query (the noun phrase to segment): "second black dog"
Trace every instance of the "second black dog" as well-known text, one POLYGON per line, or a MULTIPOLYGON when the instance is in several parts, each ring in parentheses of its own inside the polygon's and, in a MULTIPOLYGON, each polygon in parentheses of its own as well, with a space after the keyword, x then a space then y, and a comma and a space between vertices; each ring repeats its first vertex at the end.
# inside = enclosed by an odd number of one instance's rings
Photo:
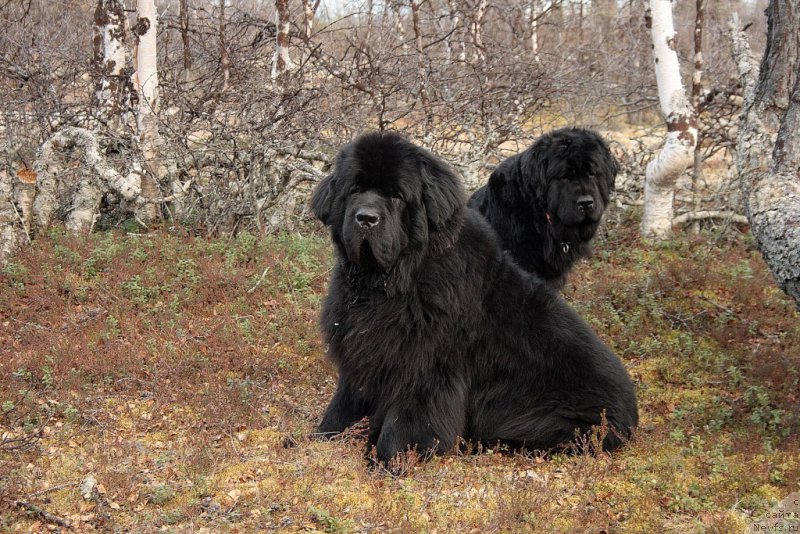
POLYGON ((537 274, 555 288, 562 289, 569 271, 577 260, 591 253, 590 243, 596 232, 614 186, 618 165, 604 140, 594 131, 575 128, 564 128, 549 133, 541 137, 528 149, 503 161, 492 173, 487 184, 476 191, 469 200, 469 205, 482 213, 498 234, 502 245, 523 269, 537 274))

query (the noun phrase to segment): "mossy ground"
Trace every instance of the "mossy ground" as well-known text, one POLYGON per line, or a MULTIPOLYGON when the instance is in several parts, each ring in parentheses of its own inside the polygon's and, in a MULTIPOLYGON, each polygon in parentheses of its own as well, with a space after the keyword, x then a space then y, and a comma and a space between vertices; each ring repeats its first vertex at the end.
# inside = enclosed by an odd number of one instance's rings
POLYGON ((26 450, 0 452, 0 531, 48 530, 48 522, 12 505, 19 498, 71 521, 78 530, 232 532, 267 530, 345 532, 742 532, 749 520, 799 488, 800 314, 775 285, 749 235, 729 229, 648 246, 637 239, 636 220, 611 222, 596 244, 597 255, 576 269, 564 296, 623 359, 638 387, 642 425, 634 441, 612 456, 535 456, 493 450, 472 454, 451 453, 424 461, 407 457, 401 478, 368 469, 357 432, 331 443, 308 440, 334 390, 336 372, 325 360, 316 321, 332 259, 327 237, 317 228, 261 239, 244 233, 233 239, 210 239, 164 230, 145 235, 106 233, 74 238, 54 229, 0 271, 0 436, 23 437, 41 428, 41 437, 26 450), (91 473, 98 481, 96 497, 84 500, 78 486, 91 473))

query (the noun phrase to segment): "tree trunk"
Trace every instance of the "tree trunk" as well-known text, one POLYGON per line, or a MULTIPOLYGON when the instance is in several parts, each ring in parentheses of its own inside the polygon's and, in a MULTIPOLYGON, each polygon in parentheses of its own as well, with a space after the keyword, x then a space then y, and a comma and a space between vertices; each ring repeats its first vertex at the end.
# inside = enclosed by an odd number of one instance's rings
POLYGON ((530 39, 531 47, 531 54, 534 60, 538 63, 540 63, 539 48, 539 11, 537 7, 538 3, 538 0, 530 0, 528 9, 529 13, 529 23, 531 35, 530 39))
POLYGON ((734 55, 744 91, 744 104, 739 126, 735 159, 737 171, 741 178, 746 213, 759 248, 779 285, 800 306, 800 74, 800 55, 798 51, 800 47, 800 0, 771 0, 768 10, 768 40, 760 70, 756 64, 745 35, 740 29, 738 19, 734 16, 730 24, 734 55))
MULTIPOLYGON (((694 70, 692 79, 691 102, 699 116, 703 92, 702 87, 702 79, 704 63, 703 56, 703 35, 705 16, 705 0, 696 0, 695 5, 694 46, 694 70)), ((701 147, 702 131, 698 116, 698 132, 697 141, 694 151, 694 156, 692 178, 692 204, 695 211, 700 211, 701 198, 698 190, 703 180, 703 165, 704 161, 701 147)), ((695 222, 693 228, 697 234, 700 229, 699 222, 695 222)))
POLYGON ((472 59, 473 63, 477 63, 485 61, 485 47, 482 35, 483 23, 486 13, 488 5, 487 0, 478 0, 478 3, 473 12, 469 27, 471 38, 473 45, 473 55, 472 59))
POLYGON ((401 7, 398 2, 392 1, 390 7, 395 20, 395 27, 399 41, 400 41, 404 55, 408 49, 408 45, 406 41, 406 37, 405 28, 403 22, 403 18, 401 10, 401 7))
POLYGON ((446 51, 445 58, 448 64, 452 61, 454 56, 453 51, 453 46, 454 42, 463 42, 463 37, 460 36, 460 18, 457 5, 454 0, 448 0, 447 4, 448 8, 448 16, 450 24, 450 37, 445 40, 446 51))
POLYGON ((428 137, 431 135, 433 127, 433 116, 427 85, 428 81, 427 78, 426 59, 420 20, 420 4, 419 0, 411 0, 412 22, 415 39, 415 47, 417 55, 417 72, 419 88, 419 96, 425 118, 423 123, 424 133, 423 137, 426 143, 433 141, 428 137))
POLYGON ((122 0, 98 0, 94 15, 94 35, 93 44, 94 54, 93 63, 95 78, 94 100, 98 110, 98 117, 113 130, 119 130, 120 126, 126 122, 125 118, 130 108, 130 82, 127 70, 129 57, 125 44, 127 18, 122 0))
POLYGON ((220 92, 222 93, 228 90, 230 76, 230 61, 228 51, 228 46, 226 40, 226 22, 225 13, 227 0, 220 0, 219 25, 219 35, 220 57, 220 64, 223 75, 223 83, 220 92))
MULTIPOLYGON (((767 41, 758 76, 758 83, 754 100, 768 112, 768 120, 778 121, 782 112, 786 109, 788 96, 792 86, 793 77, 791 70, 796 60, 798 43, 794 42, 796 34, 797 19, 800 15, 798 11, 797 2, 793 0, 771 0, 766 12, 768 18, 767 41)), ((778 128, 777 121, 767 125, 772 128, 778 128)))
POLYGON ((666 122, 667 134, 664 145, 659 154, 648 164, 646 172, 644 212, 642 223, 642 236, 665 239, 670 235, 674 209, 673 205, 675 184, 680 176, 693 161, 693 151, 697 141, 698 132, 695 113, 687 96, 680 74, 678 58, 675 47, 671 0, 651 0, 647 15, 652 34, 654 58, 660 105, 666 122))
POLYGON ((37 190, 32 209, 32 222, 35 228, 44 229, 50 225, 56 213, 66 206, 70 207, 65 220, 66 227, 71 231, 80 232, 91 230, 99 211, 99 205, 104 191, 112 191, 120 195, 127 201, 138 201, 140 196, 141 174, 135 164, 128 176, 123 176, 105 162, 95 133, 81 128, 66 127, 55 134, 41 146, 34 168, 37 178, 37 190), (74 193, 70 198, 62 198, 63 186, 63 176, 69 172, 70 163, 76 160, 83 164, 74 193))
POLYGON ((362 47, 368 47, 371 42, 372 34, 372 30, 374 18, 373 16, 374 6, 374 0, 367 0, 366 11, 366 29, 362 41, 362 47))
POLYGON ((183 49, 183 72, 182 74, 184 83, 190 83, 192 79, 191 71, 192 67, 191 46, 190 39, 190 21, 188 4, 188 0, 180 0, 179 11, 179 21, 180 31, 183 49))
POLYGON ((276 26, 277 30, 276 41, 276 46, 273 64, 272 77, 273 83, 279 84, 292 67, 292 64, 289 52, 290 40, 290 13, 288 0, 275 0, 276 14, 276 26))
POLYGON ((316 0, 312 2, 312 0, 302 0, 304 23, 304 40, 308 43, 312 37, 314 20, 316 11, 318 8, 321 0, 316 0))
MULTIPOLYGON (((157 48, 157 14, 153 0, 137 0, 138 19, 135 28, 137 38, 135 74, 136 87, 139 95, 139 106, 137 114, 137 127, 147 170, 141 184, 142 194, 146 200, 161 197, 158 182, 163 173, 158 151, 159 144, 158 115, 159 102, 158 95, 157 48)), ((158 220, 160 211, 157 205, 147 202, 138 216, 146 223, 158 220)))
POLYGON ((25 241, 25 235, 22 229, 21 218, 21 214, 17 212, 14 202, 14 197, 13 193, 14 189, 13 180, 4 169, 0 169, 0 266, 4 266, 10 258, 22 245, 25 241))

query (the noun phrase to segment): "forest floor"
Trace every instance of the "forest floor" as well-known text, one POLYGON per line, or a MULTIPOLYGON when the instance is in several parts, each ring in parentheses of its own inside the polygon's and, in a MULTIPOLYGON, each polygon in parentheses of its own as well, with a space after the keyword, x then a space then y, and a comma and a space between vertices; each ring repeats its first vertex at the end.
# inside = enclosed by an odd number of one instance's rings
POLYGON ((160 230, 142 236, 116 232, 74 237, 52 229, 0 271, 0 531, 55 531, 60 520, 79 531, 253 532, 259 530, 346 532, 644 532, 744 532, 751 521, 800 488, 800 314, 774 283, 749 234, 735 229, 681 236, 658 246, 639 242, 635 217, 618 216, 597 240, 595 257, 579 266, 564 295, 623 360, 637 384, 642 424, 634 440, 613 455, 585 456, 514 454, 499 450, 447 454, 424 461, 407 457, 402 477, 368 469, 357 432, 333 443, 308 439, 335 389, 335 370, 325 359, 317 322, 333 252, 321 228, 263 238, 243 233, 230 240, 195 237, 181 230, 160 230))

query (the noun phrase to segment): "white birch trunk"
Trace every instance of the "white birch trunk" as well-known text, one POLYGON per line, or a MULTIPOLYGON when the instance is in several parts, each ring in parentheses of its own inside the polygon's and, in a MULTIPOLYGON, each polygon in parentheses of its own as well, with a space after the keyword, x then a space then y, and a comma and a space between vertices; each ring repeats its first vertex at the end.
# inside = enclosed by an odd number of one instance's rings
POLYGON ((309 42, 313 33, 313 27, 316 11, 318 8, 321 0, 315 0, 312 4, 312 0, 302 0, 304 23, 304 38, 306 42, 309 42))
POLYGON ((453 60, 453 41, 457 39, 460 21, 460 17, 454 0, 448 0, 448 14, 450 21, 450 37, 445 40, 446 52, 446 60, 448 64, 453 60))
POLYGON ((698 132, 695 113, 687 95, 680 73, 678 58, 675 48, 675 33, 672 14, 672 2, 668 0, 650 0, 649 11, 653 44, 654 59, 660 104, 667 126, 667 134, 663 148, 647 166, 646 173, 644 210, 642 222, 642 236, 665 239, 669 236, 674 212, 673 202, 675 184, 680 176, 692 162, 698 132))
POLYGON ((408 45, 406 39, 406 34, 405 29, 403 23, 403 19, 400 7, 397 2, 392 2, 391 5, 392 12, 395 18, 395 26, 404 54, 408 51, 408 45))
POLYGON ((538 29, 538 22, 539 12, 537 8, 538 0, 531 0, 528 7, 529 13, 529 20, 531 35, 530 39, 532 56, 537 63, 540 63, 538 29))
POLYGON ((21 216, 18 212, 13 201, 13 191, 14 189, 13 180, 5 170, 0 169, 0 266, 5 265, 10 258, 22 245, 25 241, 25 235, 22 229, 21 216))
POLYGON ((99 211, 99 205, 104 191, 113 191, 128 201, 138 201, 141 191, 141 174, 135 164, 130 173, 124 176, 107 164, 103 158, 96 135, 91 131, 74 127, 67 127, 57 132, 41 146, 34 167, 37 178, 37 192, 33 203, 32 216, 34 228, 44 229, 50 225, 57 210, 66 206, 71 207, 65 219, 66 228, 76 232, 89 231, 93 226, 99 211), (62 162, 76 159, 81 162, 83 167, 75 193, 71 198, 61 198, 63 176, 69 167, 62 162))
POLYGON ((138 38, 136 53, 136 87, 139 94, 139 105, 137 125, 140 133, 147 131, 152 127, 149 119, 158 113, 158 93, 157 48, 156 36, 157 32, 157 14, 155 8, 154 0, 137 0, 138 21, 136 27, 138 38))
MULTIPOLYGON (((159 160, 158 148, 160 143, 158 125, 158 111, 159 107, 157 57, 157 15, 154 0, 137 0, 138 19, 134 30, 138 38, 136 50, 135 85, 139 95, 139 105, 137 113, 137 126, 148 173, 142 181, 142 195, 147 199, 153 199, 160 196, 158 181, 162 172, 162 166, 159 160)), ((140 216, 145 222, 157 220, 159 211, 154 203, 143 204, 143 210, 140 216)))
POLYGON ((95 99, 100 117, 115 130, 124 122, 129 106, 128 82, 126 73, 129 57, 125 42, 127 30, 127 18, 122 0, 98 0, 95 11, 94 40, 94 67, 96 72, 95 91, 95 99))
POLYGON ((22 218, 23 229, 26 235, 30 239, 33 203, 35 198, 37 185, 37 175, 35 171, 25 168, 17 171, 17 179, 14 184, 14 200, 22 218))
POLYGON ((487 0, 479 0, 478 4, 475 10, 470 26, 470 31, 474 47, 473 54, 473 62, 476 63, 485 61, 484 43, 482 37, 482 26, 488 5, 487 0))
POLYGON ((412 12, 412 23, 415 39, 415 47, 417 58, 417 73, 419 88, 419 94, 423 112, 425 116, 424 125, 424 133, 423 138, 427 145, 432 142, 431 136, 433 127, 433 118, 427 84, 427 77, 426 60, 420 18, 420 0, 411 0, 410 4, 412 12))
POLYGON ((273 83, 279 83, 284 74, 290 71, 293 67, 289 51, 290 40, 289 38, 291 26, 288 0, 275 0, 277 33, 276 38, 276 46, 273 63, 272 76, 273 83))

